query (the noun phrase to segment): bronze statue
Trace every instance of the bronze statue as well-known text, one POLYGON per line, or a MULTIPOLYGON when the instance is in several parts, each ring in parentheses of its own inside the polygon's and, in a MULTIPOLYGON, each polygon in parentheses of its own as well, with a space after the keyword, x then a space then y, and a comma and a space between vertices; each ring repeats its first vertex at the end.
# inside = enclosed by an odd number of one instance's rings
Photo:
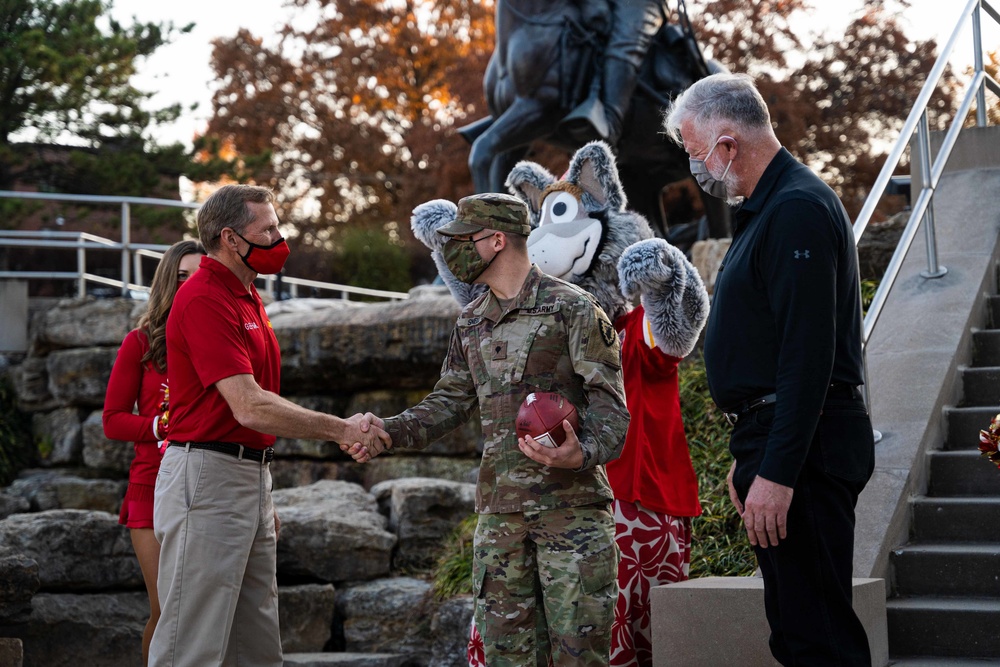
POLYGON ((603 138, 616 148, 619 172, 632 208, 647 216, 659 235, 686 246, 697 237, 724 237, 729 235, 728 208, 718 199, 703 197, 708 215, 707 229, 670 229, 664 217, 660 197, 664 185, 690 176, 686 153, 662 135, 661 114, 666 102, 701 77, 724 68, 713 62, 706 63, 694 38, 681 0, 680 25, 669 24, 663 0, 496 0, 496 45, 484 78, 485 95, 491 115, 459 130, 472 144, 469 161, 476 192, 503 191, 507 174, 526 154, 532 142, 540 139, 574 152, 590 139, 603 138))

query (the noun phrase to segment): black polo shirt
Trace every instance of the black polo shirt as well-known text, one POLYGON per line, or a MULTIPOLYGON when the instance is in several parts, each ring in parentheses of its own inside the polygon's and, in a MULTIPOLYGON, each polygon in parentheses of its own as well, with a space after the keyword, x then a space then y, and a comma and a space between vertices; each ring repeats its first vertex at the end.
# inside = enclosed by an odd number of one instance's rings
POLYGON ((774 482, 792 487, 805 460, 830 383, 863 384, 863 368, 861 338, 862 324, 857 256, 851 224, 841 202, 829 186, 782 148, 771 161, 751 195, 736 212, 732 244, 719 270, 706 331, 705 354, 708 382, 714 401, 724 409, 766 394, 776 393, 775 416, 759 475, 774 482))

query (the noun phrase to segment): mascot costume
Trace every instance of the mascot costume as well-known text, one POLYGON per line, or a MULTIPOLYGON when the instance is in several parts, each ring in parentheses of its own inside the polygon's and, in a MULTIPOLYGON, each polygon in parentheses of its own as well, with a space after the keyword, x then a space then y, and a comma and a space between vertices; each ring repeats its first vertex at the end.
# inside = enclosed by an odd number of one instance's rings
MULTIPOLYGON (((697 486, 681 419, 678 382, 678 362, 693 350, 708 313, 708 295, 697 272, 678 249, 654 237, 645 218, 626 209, 626 199, 610 148, 602 142, 591 142, 576 152, 563 179, 558 179, 537 163, 519 162, 507 178, 508 189, 528 205, 533 229, 528 239, 529 256, 544 272, 576 284, 589 292, 613 322, 621 340, 623 378, 631 421, 621 456, 605 466, 615 497, 616 538, 621 554, 618 577, 620 591, 615 612, 610 665, 652 665, 649 592, 652 586, 686 580, 689 572, 692 518, 701 514, 697 486)), ((461 283, 449 272, 440 253, 445 239, 435 231, 455 218, 456 205, 442 199, 416 207, 412 220, 413 233, 429 248, 443 279, 462 307, 478 295, 486 286, 461 283)), ((478 633, 473 626, 469 653, 470 665, 481 665, 478 633)))

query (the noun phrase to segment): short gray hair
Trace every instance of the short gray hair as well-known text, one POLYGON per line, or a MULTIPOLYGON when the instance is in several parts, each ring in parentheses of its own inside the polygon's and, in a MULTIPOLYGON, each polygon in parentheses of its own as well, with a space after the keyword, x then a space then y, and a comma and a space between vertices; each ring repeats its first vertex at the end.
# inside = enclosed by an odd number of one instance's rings
POLYGON ((255 219, 254 213, 247 207, 246 203, 274 203, 275 199, 273 192, 269 188, 242 184, 224 186, 215 192, 206 200, 197 213, 197 224, 201 243, 210 253, 218 249, 221 232, 225 227, 229 227, 241 234, 255 219))
POLYGON ((749 75, 743 74, 717 73, 697 81, 675 99, 667 108, 664 115, 664 128, 669 137, 679 144, 683 143, 680 131, 680 125, 692 119, 703 125, 714 125, 720 121, 727 121, 741 129, 751 131, 771 128, 770 117, 766 104, 749 75))

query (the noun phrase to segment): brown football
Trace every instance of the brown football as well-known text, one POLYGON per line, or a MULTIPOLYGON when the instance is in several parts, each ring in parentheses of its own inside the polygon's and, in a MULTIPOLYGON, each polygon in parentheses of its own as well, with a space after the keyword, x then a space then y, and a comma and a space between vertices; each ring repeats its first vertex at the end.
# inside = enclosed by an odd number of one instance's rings
POLYGON ((530 436, 545 447, 557 447, 565 441, 566 434, 562 425, 563 420, 568 420, 575 431, 579 432, 579 423, 577 410, 574 405, 558 393, 548 392, 535 392, 528 395, 520 406, 516 420, 516 431, 519 438, 530 436))

